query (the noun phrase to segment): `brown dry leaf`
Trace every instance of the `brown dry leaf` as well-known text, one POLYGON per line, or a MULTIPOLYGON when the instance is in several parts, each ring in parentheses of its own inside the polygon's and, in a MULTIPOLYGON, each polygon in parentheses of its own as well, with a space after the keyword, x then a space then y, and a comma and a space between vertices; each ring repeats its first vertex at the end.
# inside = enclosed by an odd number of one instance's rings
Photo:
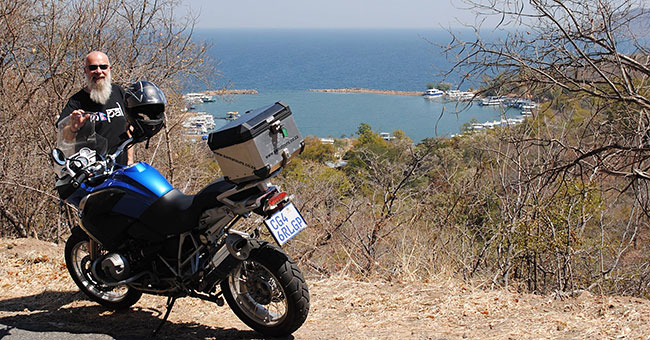
MULTIPOLYGON (((569 298, 559 303, 547 296, 514 293, 503 290, 478 289, 446 278, 431 282, 371 283, 355 281, 345 277, 319 279, 307 277, 311 296, 309 317, 303 326, 293 334, 296 339, 333 339, 348 340, 369 339, 509 339, 527 340, 540 339, 647 339, 650 332, 650 300, 622 297, 582 296, 578 299, 569 298)), ((0 306, 6 306, 9 301, 27 301, 14 308, 0 308, 0 319, 11 320, 24 313, 29 313, 30 321, 56 325, 74 333, 76 327, 85 332, 108 334, 115 338, 142 338, 151 332, 145 325, 156 325, 165 311, 165 297, 145 295, 131 310, 117 313, 106 313, 95 303, 84 299, 70 278, 63 262, 63 246, 29 239, 11 240, 0 239, 0 271, 5 271, 0 286, 0 306), (21 261, 33 262, 34 254, 47 255, 48 264, 30 265, 28 270, 14 269, 8 274, 6 270, 21 261), (7 243, 14 243, 13 253, 7 250, 7 243)), ((216 308, 214 304, 188 298, 179 299, 161 335, 160 339, 241 339, 260 340, 262 336, 252 332, 227 307, 216 308)))

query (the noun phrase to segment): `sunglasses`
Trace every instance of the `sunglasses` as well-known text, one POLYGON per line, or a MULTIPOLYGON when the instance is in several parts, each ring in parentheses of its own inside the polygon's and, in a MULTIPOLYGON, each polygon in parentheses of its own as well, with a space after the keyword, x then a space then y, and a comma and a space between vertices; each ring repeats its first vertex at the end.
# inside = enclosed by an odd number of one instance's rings
POLYGON ((106 64, 102 64, 100 65, 87 65, 88 70, 93 71, 100 67, 101 70, 105 70, 110 66, 106 64))

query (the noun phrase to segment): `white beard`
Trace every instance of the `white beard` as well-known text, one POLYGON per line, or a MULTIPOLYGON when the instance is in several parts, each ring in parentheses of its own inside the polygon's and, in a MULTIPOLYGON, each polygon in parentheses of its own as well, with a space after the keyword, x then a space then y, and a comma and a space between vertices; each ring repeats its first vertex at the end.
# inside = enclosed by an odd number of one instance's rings
POLYGON ((91 77, 87 77, 87 83, 90 90, 90 96, 91 100, 101 105, 105 105, 108 100, 110 96, 112 91, 111 80, 111 75, 112 74, 108 73, 105 78, 101 79, 95 83, 93 82, 91 77))

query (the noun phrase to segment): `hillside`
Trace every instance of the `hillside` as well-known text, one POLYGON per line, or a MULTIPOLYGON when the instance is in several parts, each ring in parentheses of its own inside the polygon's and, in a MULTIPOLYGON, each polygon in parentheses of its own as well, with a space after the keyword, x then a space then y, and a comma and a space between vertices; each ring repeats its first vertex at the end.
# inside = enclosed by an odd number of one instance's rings
MULTIPOLYGON (((445 279, 427 283, 358 282, 343 278, 313 279, 309 281, 311 297, 311 310, 307 322, 294 335, 296 339, 613 339, 648 339, 650 335, 650 301, 636 298, 596 296, 586 293, 574 298, 557 299, 553 297, 514 293, 502 290, 486 290, 445 279)), ((165 297, 146 296, 128 312, 107 312, 78 293, 65 268, 62 246, 31 239, 0 239, 0 324, 13 328, 33 331, 107 334, 116 338, 145 338, 157 325, 164 312, 165 297)), ((263 339, 260 335, 250 330, 226 307, 217 307, 211 303, 186 298, 178 301, 159 339, 177 339, 181 333, 183 339, 263 339)))

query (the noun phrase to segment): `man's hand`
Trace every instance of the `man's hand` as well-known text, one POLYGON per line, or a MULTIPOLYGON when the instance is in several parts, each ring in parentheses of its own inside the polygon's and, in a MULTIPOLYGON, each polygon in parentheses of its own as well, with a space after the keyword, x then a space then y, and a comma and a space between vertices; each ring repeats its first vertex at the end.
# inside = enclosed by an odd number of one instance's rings
POLYGON ((89 119, 90 115, 83 110, 79 109, 72 111, 70 120, 71 124, 71 132, 73 133, 77 133, 83 126, 88 119, 89 119))

